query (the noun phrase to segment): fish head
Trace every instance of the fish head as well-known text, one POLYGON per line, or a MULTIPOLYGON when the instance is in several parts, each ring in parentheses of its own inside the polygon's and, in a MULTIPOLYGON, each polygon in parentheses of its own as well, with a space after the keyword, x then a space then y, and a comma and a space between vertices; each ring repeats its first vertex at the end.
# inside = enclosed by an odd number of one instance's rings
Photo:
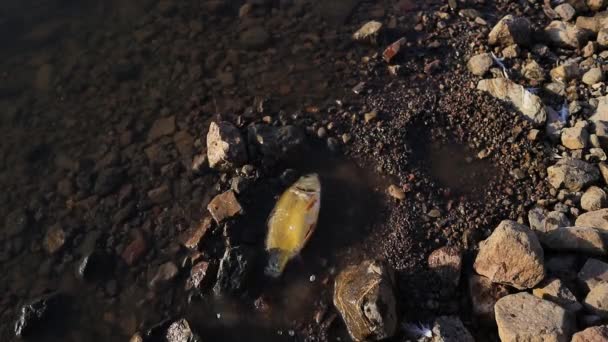
POLYGON ((270 277, 277 278, 281 275, 289 259, 289 255, 285 251, 278 249, 269 249, 269 257, 267 266, 265 269, 265 274, 270 277))
POLYGON ((298 189, 307 192, 312 193, 319 192, 321 187, 319 176, 315 173, 311 173, 313 174, 308 174, 301 177, 298 180, 294 185, 298 189))

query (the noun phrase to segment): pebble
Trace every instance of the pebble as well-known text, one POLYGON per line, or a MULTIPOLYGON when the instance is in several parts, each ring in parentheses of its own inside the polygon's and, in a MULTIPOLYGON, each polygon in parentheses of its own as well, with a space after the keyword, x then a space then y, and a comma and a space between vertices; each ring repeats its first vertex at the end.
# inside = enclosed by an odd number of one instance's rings
POLYGON ((390 185, 388 188, 388 194, 392 197, 399 200, 404 200, 406 196, 405 192, 399 187, 395 185, 390 185))
POLYGON ((499 20, 499 21, 490 32, 488 36, 488 41, 489 45, 499 45, 504 47, 515 44, 527 46, 530 43, 532 30, 530 21, 526 18, 516 17, 512 15, 508 15, 499 20))
POLYGON ((590 186, 581 197, 581 208, 586 211, 593 211, 601 209, 605 207, 608 203, 608 196, 604 190, 596 186, 590 186))
POLYGON ((487 72, 488 72, 490 68, 494 63, 493 59, 489 53, 483 53, 474 56, 469 59, 467 66, 470 72, 475 75, 479 76, 483 76, 487 72))
POLYGON ((555 7, 555 11, 562 19, 566 21, 570 21, 575 15, 576 14, 576 10, 568 3, 564 3, 555 7))
POLYGON ((208 205, 207 208, 211 215, 218 224, 242 212, 242 208, 235 195, 234 191, 230 190, 225 192, 214 197, 208 205))
POLYGON ((587 84, 588 85, 593 85, 600 82, 604 80, 604 74, 601 68, 592 68, 586 72, 583 76, 582 79, 583 83, 587 84))

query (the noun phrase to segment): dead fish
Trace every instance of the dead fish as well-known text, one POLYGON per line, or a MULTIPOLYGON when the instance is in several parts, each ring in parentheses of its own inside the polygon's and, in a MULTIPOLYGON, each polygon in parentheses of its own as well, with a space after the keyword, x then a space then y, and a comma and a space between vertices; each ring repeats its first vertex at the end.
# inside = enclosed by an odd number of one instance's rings
POLYGON ((321 196, 321 187, 319 178, 317 174, 309 174, 302 177, 298 180, 283 193, 276 204, 268 219, 268 232, 266 240, 266 249, 269 254, 269 261, 265 271, 266 275, 276 277, 280 276, 289 260, 298 255, 314 231, 318 219, 321 196))

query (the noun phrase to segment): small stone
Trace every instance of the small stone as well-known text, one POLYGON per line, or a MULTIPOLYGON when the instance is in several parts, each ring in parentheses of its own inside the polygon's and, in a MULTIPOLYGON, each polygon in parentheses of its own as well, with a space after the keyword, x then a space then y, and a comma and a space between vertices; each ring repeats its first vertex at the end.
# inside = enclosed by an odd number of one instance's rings
POLYGON ((522 69, 522 74, 526 79, 535 81, 540 82, 544 81, 546 77, 546 73, 542 66, 534 60, 530 60, 525 63, 522 69))
POLYGON ((390 185, 388 188, 388 194, 392 197, 399 200, 404 200, 406 196, 404 190, 399 187, 395 185, 390 185))
POLYGON ((530 294, 524 292, 503 297, 495 305, 496 319, 500 340, 504 342, 543 341, 568 341, 575 328, 575 322, 574 315, 560 306, 549 301, 540 299, 530 294))
POLYGON ((384 60, 388 63, 392 61, 394 57, 398 55, 401 49, 406 43, 406 39, 404 38, 400 38, 400 39, 394 42, 390 45, 384 50, 382 55, 384 60))
POLYGON ((585 308, 590 311, 604 319, 608 318, 608 282, 604 281, 597 283, 587 295, 584 301, 585 308))
POLYGON ((15 335, 19 338, 26 338, 34 333, 41 333, 45 323, 55 315, 62 303, 61 296, 57 293, 52 293, 36 299, 24 305, 20 308, 18 317, 14 329, 15 335))
POLYGON ((181 319, 174 322, 168 327, 165 338, 165 342, 201 342, 200 338, 192 331, 188 322, 186 319, 181 319))
POLYGON ((212 222, 210 217, 205 217, 200 223, 189 229, 182 235, 181 239, 182 243, 185 247, 189 249, 194 250, 198 249, 198 246, 201 240, 205 235, 207 231, 211 228, 212 222))
POLYGON ((369 123, 371 121, 376 119, 378 115, 378 112, 375 110, 373 110, 369 112, 364 114, 364 119, 365 123, 369 123))
POLYGON ((336 278, 334 288, 333 302, 344 321, 351 337, 354 341, 373 340, 380 340, 392 337, 396 331, 397 325, 396 299, 393 290, 393 278, 390 270, 382 263, 375 261, 365 261, 361 264, 348 266, 336 278))
POLYGON ((253 252, 244 246, 239 246, 235 247, 227 247, 223 257, 220 261, 217 277, 217 280, 213 288, 214 295, 237 294, 245 289, 248 278, 253 268, 254 254, 253 252))
POLYGON ((583 83, 587 84, 588 85, 593 85, 600 82, 604 80, 604 76, 603 72, 601 68, 592 68, 584 74, 582 78, 583 83))
POLYGON ((564 83, 565 84, 574 79, 577 79, 580 75, 580 69, 576 63, 570 63, 566 64, 563 64, 556 67, 551 70, 550 73, 551 78, 556 82, 564 83))
POLYGON ((583 227, 591 227, 599 229, 605 232, 608 232, 608 209, 598 209, 600 210, 590 211, 580 215, 576 220, 575 225, 583 227))
POLYGON ((507 15, 500 20, 492 29, 488 36, 488 43, 491 45, 495 45, 508 46, 514 44, 522 45, 526 46, 530 43, 532 30, 530 21, 528 19, 524 18, 515 17, 511 15, 507 15))
POLYGON ((580 331, 573 335, 571 342, 599 342, 608 341, 608 325, 604 325, 600 326, 596 326, 590 327, 582 331, 580 331))
POLYGON ((255 50, 264 48, 270 43, 271 37, 268 31, 264 27, 260 26, 254 26, 240 33, 239 43, 245 48, 255 50))
POLYGON ((543 243, 547 248, 558 251, 568 251, 577 252, 585 254, 589 254, 602 255, 606 254, 606 247, 602 234, 598 229, 586 227, 560 227, 545 234, 542 240, 543 243))
POLYGON ((44 238, 43 244, 44 248, 49 254, 53 254, 60 250, 63 246, 66 239, 66 235, 63 229, 59 225, 54 225, 48 229, 44 238))
POLYGON ((585 263, 583 267, 579 272, 577 276, 580 284, 583 289, 589 292, 599 284, 603 282, 608 282, 608 264, 597 259, 589 258, 585 263))
POLYGON ((542 299, 550 301, 559 305, 565 309, 572 312, 577 312, 582 309, 582 305, 577 300, 573 293, 566 287, 560 279, 553 278, 555 279, 548 279, 539 284, 539 287, 533 290, 533 295, 542 299))
POLYGON ((169 283, 173 279, 177 276, 178 270, 177 266, 172 262, 167 262, 161 265, 160 265, 155 275, 149 283, 149 287, 153 289, 163 287, 169 283))
POLYGON ((186 287, 185 285, 186 290, 196 289, 200 291, 207 281, 207 275, 209 268, 209 263, 205 261, 200 261, 191 268, 190 275, 186 282, 186 287))
POLYGON ((521 53, 521 50, 518 45, 514 44, 509 46, 508 46, 502 50, 502 56, 505 58, 509 59, 513 59, 519 57, 521 53))
POLYGON ((175 131, 175 116, 169 116, 171 117, 161 118, 156 120, 153 124, 148 134, 148 142, 154 141, 163 136, 172 135, 175 131))
POLYGON ((209 131, 207 135, 207 156, 210 167, 225 171, 241 166, 246 163, 247 159, 246 147, 242 137, 238 129, 228 122, 220 122, 218 123, 212 122, 209 127, 209 131))
POLYGON ((382 23, 375 21, 370 21, 365 24, 358 30, 352 36, 353 40, 363 42, 368 42, 373 44, 377 43, 378 36, 382 28, 382 23))
POLYGON ((170 190, 168 186, 166 184, 151 190, 147 194, 152 203, 157 204, 162 204, 171 200, 172 199, 172 195, 170 190))
POLYGON ((474 56, 469 59, 467 66, 470 72, 475 75, 479 76, 483 76, 490 68, 494 63, 492 58, 489 53, 483 53, 474 56))
POLYGON ((506 220, 501 222, 488 239, 480 243, 479 252, 474 263, 474 268, 477 273, 487 277, 494 282, 510 285, 519 289, 532 288, 545 277, 544 262, 544 254, 538 239, 531 229, 516 222, 506 220))
POLYGON ((433 334, 432 342, 449 342, 453 341, 464 342, 475 342, 475 340, 459 318, 455 316, 440 316, 435 321, 432 330, 432 336, 433 334))
POLYGON ((601 209, 605 207, 608 203, 608 196, 604 190, 596 186, 590 186, 581 197, 581 209, 588 211, 593 211, 601 209))
POLYGON ((235 195, 234 191, 230 190, 225 192, 214 197, 208 205, 207 208, 216 222, 220 223, 227 219, 239 214, 242 212, 242 208, 235 195))
POLYGON ((535 129, 531 129, 528 133, 527 138, 528 140, 533 141, 537 141, 539 137, 540 131, 541 130, 535 129))
POLYGON ((477 89, 486 92, 495 97, 502 100, 507 100, 513 104, 524 116, 528 120, 536 126, 540 126, 544 125, 547 119, 547 112, 544 105, 539 97, 533 94, 520 85, 510 80, 502 78, 496 78, 494 79, 487 79, 481 80, 478 84, 477 89))
POLYGON ((598 33, 596 41, 598 45, 602 48, 604 48, 608 47, 608 28, 602 28, 598 33))
POLYGON ((544 30, 547 37, 550 42, 560 47, 573 49, 582 48, 587 42, 589 38, 588 32, 572 24, 561 21, 552 21, 544 30))
POLYGON ((588 58, 594 55, 598 49, 597 44, 596 42, 591 41, 587 43, 583 49, 583 57, 588 58))
POLYGON ((132 241, 124 250, 122 254, 122 257, 126 264, 130 266, 134 264, 144 255, 147 250, 147 244, 145 239, 140 232, 136 232, 135 237, 132 241))
POLYGON ((495 318, 494 313, 494 308, 496 301, 510 293, 507 287, 503 285, 494 283, 488 278, 474 274, 469 277, 469 294, 471 301, 473 313, 477 316, 488 322, 494 322, 495 318))
POLYGON ((444 284, 451 284, 455 286, 459 285, 462 263, 462 254, 460 249, 456 247, 442 247, 430 253, 428 260, 429 269, 438 275, 444 284))
POLYGON ((587 143, 589 139, 589 135, 586 129, 581 127, 571 127, 562 129, 561 141, 563 146, 569 149, 573 150, 582 149, 587 147, 587 143))
MULTIPOLYGON (((579 191, 591 184, 599 180, 599 170, 592 164, 580 160, 568 158, 564 158, 559 160, 556 164, 547 169, 548 179, 549 183, 556 189, 560 189, 562 186, 571 191, 579 191)), ((576 225, 579 226, 578 222, 576 225)))
POLYGON ((576 11, 571 5, 567 3, 563 3, 555 7, 555 11, 562 19, 566 21, 570 21, 575 15, 576 11))

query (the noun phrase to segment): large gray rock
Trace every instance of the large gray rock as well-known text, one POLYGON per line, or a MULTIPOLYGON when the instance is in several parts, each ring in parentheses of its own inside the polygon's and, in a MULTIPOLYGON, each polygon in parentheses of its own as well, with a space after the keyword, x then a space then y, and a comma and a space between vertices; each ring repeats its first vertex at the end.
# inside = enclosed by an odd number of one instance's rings
POLYGON ((333 302, 343 319, 351 337, 354 341, 375 340, 381 340, 393 336, 397 326, 396 302, 393 287, 393 278, 390 270, 382 263, 375 261, 365 261, 360 264, 347 267, 336 277, 334 289, 333 302))
POLYGON ((475 75, 479 76, 483 76, 490 68, 494 62, 490 54, 491 53, 482 53, 474 56, 469 59, 467 66, 470 72, 475 75))
POLYGON ((525 289, 534 287, 545 277, 544 260, 544 254, 538 239, 531 229, 516 222, 506 220, 501 222, 488 239, 480 243, 479 252, 475 260, 474 268, 477 273, 487 277, 494 282, 506 284, 519 289, 525 289))
POLYGON ((547 117, 547 113, 544 105, 539 97, 527 90, 522 86, 510 80, 503 78, 497 78, 493 79, 487 79, 481 80, 478 84, 477 89, 487 92, 494 97, 503 100, 511 102, 515 108, 521 112, 525 117, 528 120, 537 126, 541 126, 545 124, 547 117))
POLYGON ((207 156, 210 167, 225 171, 241 166, 246 163, 247 159, 246 147, 242 137, 237 128, 228 122, 212 122, 209 127, 209 131, 207 135, 207 156))
POLYGON ((523 45, 527 45, 531 42, 532 32, 530 21, 526 18, 515 17, 512 15, 507 15, 500 20, 492 29, 488 36, 488 43, 491 45, 500 45, 504 47, 514 44, 523 45))
POLYGON ((568 342, 575 328, 575 322, 574 315, 560 306, 547 300, 540 299, 528 293, 523 292, 521 293, 505 296, 496 303, 495 310, 499 336, 502 342, 568 342))
POLYGON ((590 327, 582 331, 580 331, 573 335, 571 342, 597 342, 608 341, 608 325, 598 326, 590 327))
POLYGON ((469 294, 471 301, 473 313, 486 322, 494 322, 495 318, 494 307, 497 301, 501 298, 509 294, 508 286, 494 283, 489 279, 485 277, 473 274, 469 278, 469 294))
POLYGON ((454 341, 463 342, 475 342, 475 341, 470 333, 459 318, 455 316, 441 316, 436 319, 433 326, 432 331, 433 336, 431 342, 450 342, 454 341))
POLYGON ((602 255, 606 254, 606 247, 603 234, 597 228, 583 227, 561 227, 546 233, 542 240, 543 243, 547 248, 558 251, 568 251, 596 255, 602 255))
POLYGON ((581 208, 587 211, 592 211, 599 210, 605 207, 608 203, 608 196, 604 190, 596 186, 590 186, 581 197, 581 208))
POLYGON ((589 38, 589 35, 587 31, 580 28, 575 25, 561 21, 552 21, 545 29, 545 33, 548 40, 555 45, 566 48, 576 49, 581 48, 586 44, 589 38))
POLYGON ((597 284, 587 295, 584 301, 584 304, 587 309, 597 315, 605 319, 608 318, 608 282, 602 281, 597 284))
POLYGON ((577 300, 575 296, 560 279, 555 278, 553 279, 548 279, 542 282, 539 287, 533 290, 533 295, 545 300, 548 300, 561 306, 565 309, 572 312, 577 312, 582 309, 582 305, 577 300))
POLYGON ((603 282, 608 282, 608 264, 599 260, 590 258, 585 263, 583 267, 579 272, 578 275, 579 284, 584 290, 589 291, 596 287, 599 284, 603 282))
POLYGON ((556 189, 563 187, 571 191, 579 191, 591 184, 599 180, 599 171, 597 167, 591 164, 581 160, 568 158, 564 158, 559 160, 556 164, 547 169, 549 183, 556 189))
POLYGON ((608 232, 608 209, 601 209, 599 210, 591 211, 580 215, 576 220, 575 223, 576 226, 589 227, 597 228, 603 231, 608 232))

